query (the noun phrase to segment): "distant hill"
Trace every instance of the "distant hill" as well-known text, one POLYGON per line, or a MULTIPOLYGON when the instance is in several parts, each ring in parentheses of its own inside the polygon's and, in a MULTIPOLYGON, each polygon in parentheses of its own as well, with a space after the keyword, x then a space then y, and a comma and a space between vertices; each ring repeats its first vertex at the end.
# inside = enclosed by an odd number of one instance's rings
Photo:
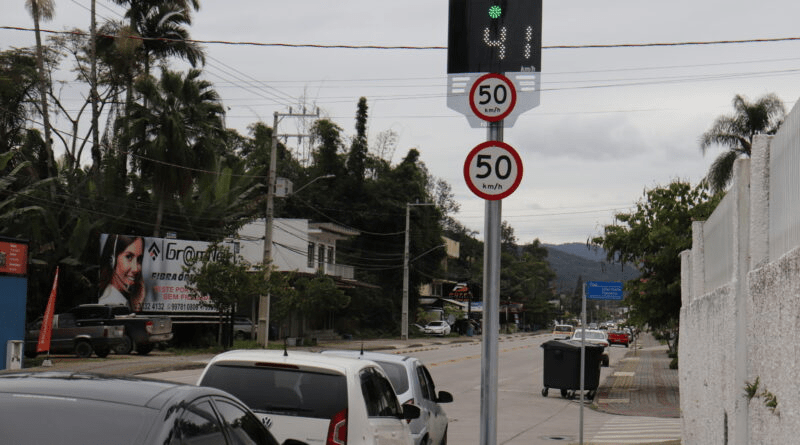
POLYGON ((548 262, 556 274, 555 286, 558 293, 565 294, 571 294, 575 289, 578 278, 582 277, 583 281, 625 281, 633 279, 639 276, 639 271, 629 264, 623 267, 619 264, 605 264, 606 252, 602 249, 588 249, 584 243, 568 243, 570 244, 555 245, 543 244, 548 250, 548 262))

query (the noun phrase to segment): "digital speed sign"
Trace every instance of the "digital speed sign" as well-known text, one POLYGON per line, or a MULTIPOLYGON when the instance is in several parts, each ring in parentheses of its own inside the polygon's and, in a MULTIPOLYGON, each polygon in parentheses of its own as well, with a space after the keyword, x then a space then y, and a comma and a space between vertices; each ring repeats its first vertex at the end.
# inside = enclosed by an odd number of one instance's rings
POLYGON ((468 73, 541 72, 541 46, 542 0, 449 0, 448 62, 448 74, 468 73))

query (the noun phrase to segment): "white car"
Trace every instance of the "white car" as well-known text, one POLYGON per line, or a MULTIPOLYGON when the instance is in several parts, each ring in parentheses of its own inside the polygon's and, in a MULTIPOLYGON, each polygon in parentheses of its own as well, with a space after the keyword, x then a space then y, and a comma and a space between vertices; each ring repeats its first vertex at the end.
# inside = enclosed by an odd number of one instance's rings
POLYGON ((438 335, 445 336, 450 334, 451 330, 449 324, 445 321, 430 321, 427 325, 423 327, 423 333, 433 335, 438 335))
MULTIPOLYGON (((575 340, 579 341, 585 336, 585 342, 589 344, 595 344, 603 346, 605 348, 609 346, 609 344, 606 332, 602 330, 593 330, 589 329, 585 330, 585 334, 582 328, 577 328, 570 339, 575 340)), ((602 365, 608 367, 610 363, 608 353, 604 350, 601 359, 602 365)))
POLYGON ((212 358, 201 375, 197 385, 219 388, 239 398, 257 415, 279 442, 292 438, 312 444, 337 445, 360 444, 412 445, 408 422, 421 414, 417 406, 400 404, 387 377, 381 367, 372 361, 338 357, 302 351, 260 350, 238 350, 222 353, 212 358))
POLYGON ((368 352, 353 350, 329 350, 321 352, 322 354, 356 358, 373 361, 380 365, 389 378, 401 404, 410 404, 418 406, 421 412, 420 417, 410 422, 411 435, 415 445, 445 445, 447 441, 448 418, 444 410, 439 404, 453 402, 453 397, 449 392, 443 391, 436 392, 433 380, 428 370, 419 359, 408 356, 375 352, 368 352))

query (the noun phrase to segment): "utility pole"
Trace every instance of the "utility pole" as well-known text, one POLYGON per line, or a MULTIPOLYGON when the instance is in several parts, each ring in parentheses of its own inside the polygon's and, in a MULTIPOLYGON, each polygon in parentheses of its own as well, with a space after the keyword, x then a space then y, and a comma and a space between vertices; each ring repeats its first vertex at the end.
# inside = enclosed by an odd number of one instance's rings
MULTIPOLYGON (((276 189, 277 152, 278 138, 278 124, 281 117, 320 117, 318 108, 314 114, 307 114, 304 109, 302 113, 293 113, 291 107, 288 113, 284 113, 274 112, 273 126, 270 156, 270 163, 267 181, 267 198, 265 220, 265 231, 262 263, 266 269, 267 278, 272 270, 272 250, 273 230, 274 208, 274 197, 276 189)), ((268 343, 269 323, 270 291, 266 295, 262 295, 259 299, 259 307, 257 337, 259 345, 266 347, 268 343)))
POLYGON ((435 205, 432 203, 407 203, 406 214, 405 236, 404 257, 403 293, 402 298, 401 336, 402 340, 408 340, 408 329, 409 317, 408 313, 409 299, 409 255, 410 221, 410 212, 411 206, 430 206, 435 205))

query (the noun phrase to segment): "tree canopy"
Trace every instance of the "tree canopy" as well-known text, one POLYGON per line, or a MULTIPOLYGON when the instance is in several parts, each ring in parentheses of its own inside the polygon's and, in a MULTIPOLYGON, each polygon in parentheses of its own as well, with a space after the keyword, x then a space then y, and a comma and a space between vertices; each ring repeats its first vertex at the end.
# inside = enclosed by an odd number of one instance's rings
POLYGON ((625 301, 631 308, 630 319, 639 325, 648 325, 653 328, 660 329, 678 325, 681 304, 680 283, 680 253, 692 247, 692 221, 707 219, 722 198, 722 194, 711 194, 704 182, 696 187, 679 179, 667 185, 646 190, 642 199, 637 203, 634 212, 615 214, 619 224, 606 225, 602 236, 594 237, 590 242, 605 249, 608 262, 633 263, 641 272, 640 278, 624 282, 625 301))

